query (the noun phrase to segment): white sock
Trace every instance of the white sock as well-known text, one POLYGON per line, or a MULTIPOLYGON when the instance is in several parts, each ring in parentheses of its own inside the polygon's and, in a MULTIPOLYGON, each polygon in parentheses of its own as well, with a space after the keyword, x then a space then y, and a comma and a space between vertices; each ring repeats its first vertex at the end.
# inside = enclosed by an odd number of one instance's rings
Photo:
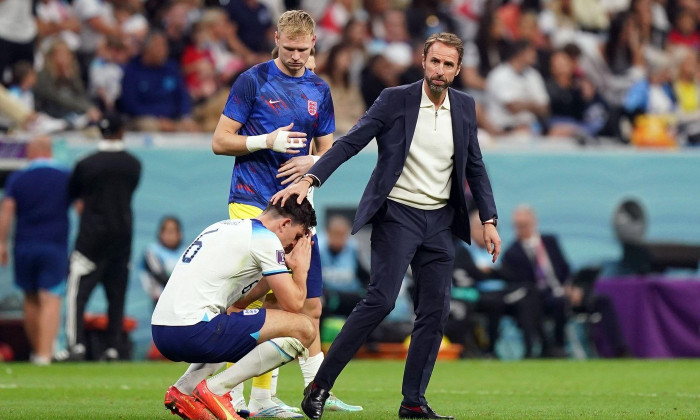
POLYGON ((250 397, 260 402, 266 401, 271 399, 272 394, 270 389, 261 388, 257 387, 252 387, 250 397))
POLYGON ((234 394, 243 395, 244 393, 245 386, 245 382, 241 382, 241 383, 237 385, 231 389, 231 393, 234 394))
POLYGON ((271 396, 276 396, 277 385, 279 373, 279 368, 275 368, 272 372, 272 374, 270 386, 270 390, 271 396))
MULTIPOLYGON (((207 380, 207 385, 210 391, 218 395, 223 395, 228 392, 235 386, 244 381, 267 372, 288 362, 294 359, 298 354, 291 351, 292 349, 288 346, 283 345, 283 340, 290 340, 290 338, 283 338, 269 340, 260 344, 229 368, 207 380)), ((250 396, 253 397, 252 391, 250 396)))
POLYGON ((315 356, 309 357, 305 360, 299 359, 299 363, 304 380, 304 387, 308 386, 309 383, 313 381, 324 359, 324 355, 322 351, 315 356))
POLYGON ((224 363, 194 363, 189 366, 187 370, 178 380, 175 384, 175 386, 179 391, 191 396, 194 389, 200 382, 216 372, 224 363))

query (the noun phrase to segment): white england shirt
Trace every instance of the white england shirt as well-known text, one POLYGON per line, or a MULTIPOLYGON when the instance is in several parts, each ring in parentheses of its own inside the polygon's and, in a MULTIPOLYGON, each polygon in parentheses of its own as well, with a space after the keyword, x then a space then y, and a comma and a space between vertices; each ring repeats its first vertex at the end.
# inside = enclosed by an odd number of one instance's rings
POLYGON ((151 321, 152 325, 179 326, 193 325, 201 321, 208 321, 217 315, 225 312, 228 307, 245 295, 257 284, 262 277, 287 272, 288 268, 285 264, 283 247, 277 236, 256 219, 237 219, 220 221, 206 228, 185 251, 178 262, 156 305, 151 321))

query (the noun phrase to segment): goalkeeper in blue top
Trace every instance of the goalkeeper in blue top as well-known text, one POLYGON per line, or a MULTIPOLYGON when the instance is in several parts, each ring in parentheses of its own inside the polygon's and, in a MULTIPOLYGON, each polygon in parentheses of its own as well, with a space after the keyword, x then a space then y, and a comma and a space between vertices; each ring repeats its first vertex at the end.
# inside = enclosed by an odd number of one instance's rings
MULTIPOLYGON (((212 148, 215 154, 236 156, 229 195, 229 215, 232 219, 256 217, 262 212, 273 194, 303 175, 332 144, 335 127, 332 98, 328 84, 304 67, 317 38, 314 33, 315 21, 306 11, 292 10, 283 13, 278 22, 275 41, 280 50, 278 58, 255 66, 240 75, 234 84, 213 137, 212 148)), ((296 408, 288 406, 275 397, 276 375, 274 371, 268 375, 254 379, 248 408, 254 417, 301 417, 296 408)), ((302 312, 314 319, 317 326, 321 311, 322 282, 320 256, 315 236, 307 284, 307 298, 302 312)), ((310 357, 300 364, 306 386, 313 379, 323 359, 319 336, 309 348, 310 357)), ((342 411, 360 411, 362 407, 348 405, 332 396, 327 409, 342 411)), ((245 409, 242 386, 232 391, 233 402, 237 409, 245 409)), ((264 306, 269 307, 275 303, 269 295, 264 306)))

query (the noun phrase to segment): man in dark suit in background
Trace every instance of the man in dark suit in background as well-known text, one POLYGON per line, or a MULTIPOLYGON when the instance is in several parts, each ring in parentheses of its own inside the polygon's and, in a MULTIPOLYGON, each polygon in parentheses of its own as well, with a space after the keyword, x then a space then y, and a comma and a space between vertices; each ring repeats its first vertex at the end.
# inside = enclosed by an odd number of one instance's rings
POLYGON ((438 415, 430 408, 425 398, 425 393, 437 356, 449 310, 451 274, 454 257, 453 235, 470 242, 470 230, 464 184, 467 180, 485 226, 484 239, 495 263, 500 251, 500 239, 496 229, 497 213, 490 183, 482 159, 477 137, 474 101, 470 96, 449 88, 461 69, 463 46, 461 40, 453 34, 441 33, 430 36, 424 45, 423 64, 425 79, 412 84, 385 89, 361 120, 320 159, 299 182, 273 196, 273 202, 297 193, 302 200, 311 186, 321 186, 339 166, 356 154, 376 136, 378 147, 378 162, 359 204, 353 228, 353 234, 367 223, 372 223, 371 275, 366 297, 357 305, 332 345, 313 382, 306 388, 302 409, 310 418, 317 419, 322 416, 324 404, 337 377, 374 329, 393 308, 407 269, 411 264, 415 283, 413 298, 416 317, 404 373, 402 392, 403 399, 398 412, 400 418, 452 418, 438 415))
POLYGON ((71 361, 86 359, 87 341, 83 316, 89 297, 98 283, 102 283, 108 303, 108 316, 107 337, 103 354, 96 357, 107 360, 114 360, 128 356, 128 349, 122 337, 125 300, 128 280, 133 228, 132 199, 141 175, 141 164, 137 158, 125 150, 123 121, 119 114, 107 113, 98 123, 103 139, 98 144, 98 151, 82 159, 76 164, 68 184, 69 198, 76 200, 76 208, 81 217, 74 250, 71 254, 67 290, 66 322, 65 326, 71 361))
POLYGON ((533 310, 529 315, 539 326, 538 334, 542 343, 544 356, 565 356, 564 345, 564 331, 569 310, 580 312, 600 314, 600 322, 603 332, 613 346, 617 355, 621 356, 627 353, 627 347, 620 331, 618 320, 610 299, 606 296, 593 294, 585 295, 583 289, 572 283, 570 267, 555 236, 539 234, 535 212, 530 206, 521 205, 513 212, 513 222, 517 239, 504 253, 502 265, 510 281, 531 285, 539 291, 541 305, 533 310), (554 321, 554 343, 553 347, 545 338, 542 329, 542 314, 552 317, 554 321))

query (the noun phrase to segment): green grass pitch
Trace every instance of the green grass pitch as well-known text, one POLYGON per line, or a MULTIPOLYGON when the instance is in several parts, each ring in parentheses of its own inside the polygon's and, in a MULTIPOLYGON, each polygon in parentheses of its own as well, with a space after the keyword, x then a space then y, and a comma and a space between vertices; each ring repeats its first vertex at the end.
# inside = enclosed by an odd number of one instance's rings
MULTIPOLYGON (((426 397, 439 413, 455 415, 459 419, 700 419, 700 360, 633 360, 601 361, 527 361, 519 362, 473 361, 438 362, 426 397)), ((38 367, 21 363, 0 363, 0 419, 176 419, 162 405, 165 390, 187 368, 184 363, 148 362, 144 363, 86 364, 55 364, 49 367, 38 367)), ((323 419, 397 419, 403 363, 391 361, 358 361, 352 361, 337 381, 334 391, 346 402, 363 405, 366 411, 359 413, 326 413, 323 419)), ((278 395, 286 402, 297 405, 300 401, 302 381, 298 365, 293 363, 282 368, 278 395)))

